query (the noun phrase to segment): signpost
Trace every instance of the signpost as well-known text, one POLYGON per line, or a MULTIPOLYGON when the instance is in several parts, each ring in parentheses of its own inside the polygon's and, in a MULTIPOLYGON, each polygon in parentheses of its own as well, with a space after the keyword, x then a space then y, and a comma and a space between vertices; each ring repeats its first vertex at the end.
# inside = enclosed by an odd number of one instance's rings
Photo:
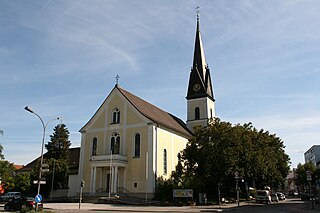
POLYGON ((79 202, 79 210, 81 208, 81 204, 82 198, 83 189, 85 182, 82 178, 80 182, 80 187, 79 202))
POLYGON ((42 201, 42 197, 39 193, 37 196, 36 194, 35 201, 37 203, 38 203, 42 201))
POLYGON ((189 202, 193 201, 193 189, 173 189, 173 196, 174 202, 183 200, 184 201, 191 201, 189 202))
MULTIPOLYGON (((42 181, 41 180, 39 184, 43 184, 42 185, 47 183, 45 182, 47 181, 43 180, 42 181)), ((38 184, 38 180, 34 180, 33 183, 34 184, 38 184)))
POLYGON ((309 181, 309 195, 311 196, 312 208, 313 210, 314 208, 314 193, 311 191, 313 191, 311 187, 312 187, 311 183, 312 179, 312 173, 311 171, 307 171, 306 173, 307 177, 307 181, 309 181))
POLYGON ((42 164, 41 168, 41 172, 48 172, 49 170, 49 165, 47 164, 42 164))

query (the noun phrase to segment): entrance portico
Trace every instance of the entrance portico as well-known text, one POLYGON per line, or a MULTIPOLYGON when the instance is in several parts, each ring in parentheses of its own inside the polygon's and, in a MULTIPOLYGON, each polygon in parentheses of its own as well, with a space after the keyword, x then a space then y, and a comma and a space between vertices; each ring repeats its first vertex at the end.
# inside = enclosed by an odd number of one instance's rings
POLYGON ((90 194, 94 194, 98 192, 118 193, 118 187, 123 188, 125 179, 125 169, 127 165, 127 157, 122 155, 106 155, 92 156, 91 161, 91 171, 90 194))

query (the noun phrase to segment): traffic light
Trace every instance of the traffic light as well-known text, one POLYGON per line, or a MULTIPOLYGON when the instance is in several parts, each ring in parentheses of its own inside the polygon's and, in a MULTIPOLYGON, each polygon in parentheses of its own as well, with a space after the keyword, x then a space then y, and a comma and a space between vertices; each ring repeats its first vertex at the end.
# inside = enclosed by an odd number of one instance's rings
POLYGON ((81 180, 80 186, 83 187, 84 187, 85 181, 83 180, 81 180))

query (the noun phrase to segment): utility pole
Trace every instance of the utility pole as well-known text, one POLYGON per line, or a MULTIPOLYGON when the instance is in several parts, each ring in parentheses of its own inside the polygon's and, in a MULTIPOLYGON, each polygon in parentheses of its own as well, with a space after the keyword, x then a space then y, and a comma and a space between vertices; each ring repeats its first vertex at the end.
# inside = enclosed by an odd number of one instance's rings
POLYGON ((238 206, 240 206, 239 197, 239 189, 238 185, 239 173, 236 171, 234 174, 236 181, 236 186, 237 200, 238 206))

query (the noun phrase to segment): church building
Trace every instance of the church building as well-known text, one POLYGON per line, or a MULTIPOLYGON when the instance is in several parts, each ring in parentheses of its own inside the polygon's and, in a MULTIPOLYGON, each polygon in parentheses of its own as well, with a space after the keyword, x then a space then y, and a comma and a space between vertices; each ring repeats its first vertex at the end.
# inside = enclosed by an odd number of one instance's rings
POLYGON ((187 93, 187 119, 186 123, 175 116, 151 104, 121 87, 117 83, 90 120, 80 129, 81 137, 81 147, 79 171, 79 179, 84 181, 83 193, 87 194, 108 196, 116 194, 125 194, 133 197, 150 198, 154 196, 157 177, 169 178, 178 161, 177 154, 185 148, 188 141, 192 136, 193 128, 198 125, 204 126, 215 116, 214 97, 209 68, 206 63, 199 25, 199 16, 197 22, 193 64, 190 75, 187 93))

